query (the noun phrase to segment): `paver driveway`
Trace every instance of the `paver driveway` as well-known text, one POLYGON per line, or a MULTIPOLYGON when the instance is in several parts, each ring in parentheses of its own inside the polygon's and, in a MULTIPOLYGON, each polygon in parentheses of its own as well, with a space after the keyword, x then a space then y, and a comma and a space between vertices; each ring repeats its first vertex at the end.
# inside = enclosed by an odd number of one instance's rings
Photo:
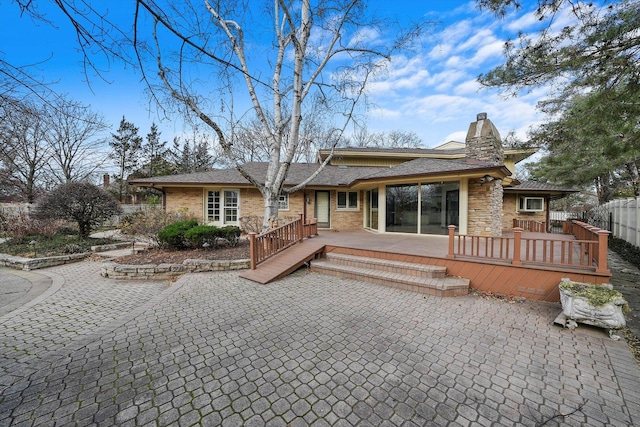
POLYGON ((551 325, 559 310, 558 305, 533 302, 513 303, 473 296, 443 299, 357 282, 300 272, 266 287, 238 278, 236 273, 203 273, 185 276, 170 288, 162 283, 112 281, 98 277, 98 263, 85 262, 51 269, 45 273, 65 283, 42 302, 0 318, 1 361, 0 425, 439 425, 633 425, 640 417, 640 371, 625 343, 613 341, 601 330, 581 327, 572 332, 551 325))

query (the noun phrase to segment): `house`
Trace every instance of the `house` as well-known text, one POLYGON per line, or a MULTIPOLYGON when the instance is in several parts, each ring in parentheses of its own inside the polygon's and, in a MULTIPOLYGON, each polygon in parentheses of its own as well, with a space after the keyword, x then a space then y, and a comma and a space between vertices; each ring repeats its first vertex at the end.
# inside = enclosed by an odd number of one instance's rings
MULTIPOLYGON (((511 230, 514 218, 548 222, 549 200, 577 191, 538 183, 520 182, 512 176, 516 164, 534 153, 534 149, 504 147, 498 131, 484 112, 469 127, 465 143, 449 142, 433 149, 337 148, 330 162, 302 191, 280 194, 279 217, 296 217, 300 211, 307 217, 316 217, 319 229, 352 230, 365 229, 383 233, 446 234, 448 225, 456 225, 460 234, 501 236, 503 230, 511 230)), ((164 208, 171 211, 185 208, 201 217, 203 223, 218 225, 240 225, 241 217, 263 217, 263 196, 236 169, 217 169, 205 172, 130 180, 131 185, 153 188, 162 191, 164 208)), ((284 187, 292 187, 311 175, 330 154, 330 150, 320 150, 316 163, 292 163, 284 187)), ((254 162, 245 165, 245 170, 260 182, 266 174, 267 163, 254 162)))

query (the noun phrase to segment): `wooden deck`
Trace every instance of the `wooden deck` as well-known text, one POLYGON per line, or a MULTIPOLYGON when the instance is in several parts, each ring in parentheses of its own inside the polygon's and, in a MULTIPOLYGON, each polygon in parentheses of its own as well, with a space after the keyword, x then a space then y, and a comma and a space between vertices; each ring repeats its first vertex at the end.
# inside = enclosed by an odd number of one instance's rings
MULTIPOLYGON (((285 276, 310 261, 313 269, 313 259, 332 251, 362 256, 409 262, 414 262, 432 265, 445 266, 449 275, 468 278, 472 288, 483 292, 550 301, 558 301, 557 285, 564 276, 576 281, 596 283, 608 283, 610 275, 587 272, 569 268, 529 265, 517 266, 502 262, 496 262, 489 260, 453 259, 447 258, 448 250, 448 237, 439 235, 379 234, 366 231, 355 231, 339 232, 321 231, 319 235, 294 246, 258 265, 256 269, 243 272, 241 277, 264 284, 285 276)), ((539 234, 547 238, 553 237, 563 240, 572 239, 573 236, 526 232, 528 238, 539 234)))

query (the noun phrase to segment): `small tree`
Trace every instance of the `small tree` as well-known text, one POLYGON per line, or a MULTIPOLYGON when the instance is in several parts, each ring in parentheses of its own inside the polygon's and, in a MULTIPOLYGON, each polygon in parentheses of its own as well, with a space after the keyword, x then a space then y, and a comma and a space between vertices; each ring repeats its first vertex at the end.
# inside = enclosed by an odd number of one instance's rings
POLYGON ((122 213, 119 205, 106 191, 92 184, 71 182, 59 186, 41 198, 36 205, 36 217, 57 218, 72 221, 77 223, 81 238, 86 239, 91 231, 113 216, 122 213))

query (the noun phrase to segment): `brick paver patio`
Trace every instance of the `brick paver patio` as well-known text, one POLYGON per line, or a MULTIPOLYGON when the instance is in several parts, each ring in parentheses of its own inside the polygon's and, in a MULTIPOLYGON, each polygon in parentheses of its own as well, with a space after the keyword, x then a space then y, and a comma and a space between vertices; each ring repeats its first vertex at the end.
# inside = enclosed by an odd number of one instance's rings
POLYGON ((34 305, 0 317, 0 425, 123 425, 318 425, 506 425, 632 425, 640 420, 640 370, 625 342, 611 340, 606 331, 581 326, 573 332, 551 325, 560 308, 555 304, 532 302, 513 303, 473 296, 444 299, 358 282, 300 272, 265 287, 238 277, 237 272, 190 274, 168 288, 165 283, 114 281, 99 277, 99 263, 84 262, 42 271, 60 283, 59 289, 34 305))

